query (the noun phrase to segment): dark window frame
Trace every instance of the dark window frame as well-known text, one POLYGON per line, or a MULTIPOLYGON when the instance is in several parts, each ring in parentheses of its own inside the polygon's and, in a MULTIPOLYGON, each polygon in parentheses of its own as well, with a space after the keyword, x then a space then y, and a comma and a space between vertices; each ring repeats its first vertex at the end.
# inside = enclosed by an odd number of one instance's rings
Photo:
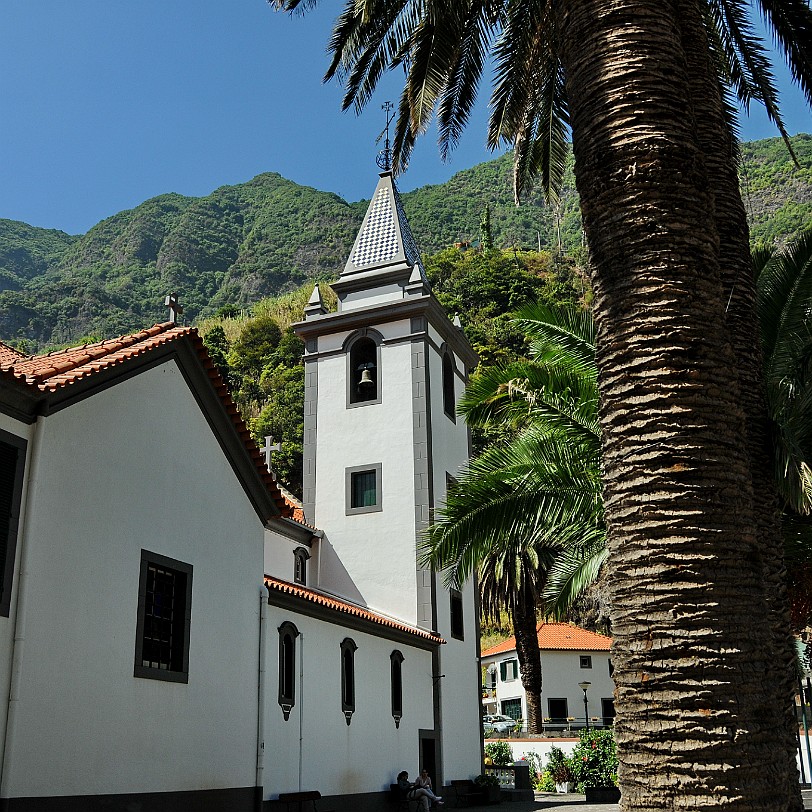
POLYGON ((278 687, 278 704, 282 710, 284 719, 288 720, 292 709, 295 705, 296 697, 296 640, 300 634, 297 628, 291 621, 285 621, 278 627, 279 647, 278 664, 279 668, 278 687))
POLYGON ((189 665, 193 569, 192 565, 163 555, 141 549, 134 671, 134 677, 187 684, 189 680, 189 665), (183 596, 175 622, 180 624, 182 615, 182 629, 173 629, 172 658, 179 667, 171 668, 162 668, 144 665, 143 660, 147 614, 147 594, 151 567, 170 571, 177 580, 181 580, 181 586, 177 593, 183 596))
POLYGON ((381 377, 381 344, 383 337, 376 331, 368 328, 359 331, 350 336, 344 343, 344 351, 346 355, 346 408, 352 408, 372 405, 381 403, 382 386, 381 377), (360 374, 357 367, 362 360, 358 358, 360 345, 369 340, 375 347, 375 358, 373 370, 370 374, 375 383, 375 397, 360 399, 356 379, 360 374))
POLYGON ((390 674, 391 696, 391 711, 397 730, 403 715, 403 683, 402 664, 404 660, 402 653, 398 650, 394 650, 390 655, 390 674))
POLYGON ((379 463, 357 466, 345 468, 345 515, 355 515, 382 511, 382 464, 379 463), (353 507, 354 479, 355 474, 374 472, 375 476, 376 490, 376 503, 372 505, 353 507))
POLYGON ((591 655, 579 655, 579 664, 581 669, 592 669, 592 659, 591 655))
POLYGON ((356 709, 355 660, 355 653, 358 647, 351 638, 346 638, 340 643, 341 689, 341 703, 347 726, 351 723, 352 716, 356 709))
POLYGON ((463 599, 462 594, 458 589, 449 589, 450 605, 450 633, 452 638, 459 640, 464 640, 464 624, 463 599))
POLYGON ((442 381, 443 409, 445 414, 452 422, 456 423, 456 402, 455 379, 456 373, 454 359, 452 353, 447 350, 443 353, 442 360, 442 381))
POLYGON ((293 551, 294 559, 294 575, 293 579, 294 583, 304 586, 307 586, 307 562, 310 557, 310 553, 305 547, 298 547, 293 551))
POLYGON ((4 511, 0 517, 0 532, 5 536, 0 541, 0 610, 0 616, 6 617, 10 616, 15 567, 17 543, 19 533, 22 504, 22 496, 28 443, 25 439, 0 429, 0 443, 8 448, 4 453, 8 455, 9 467, 5 477, 6 483, 10 487, 5 500, 0 494, 0 510, 4 511), (13 473, 11 469, 12 463, 14 467, 13 473), (13 455, 14 461, 10 463, 13 455))
POLYGON ((567 698, 559 698, 551 697, 547 699, 548 707, 548 718, 558 723, 565 722, 569 717, 569 710, 567 698), (563 715, 557 716, 553 714, 553 708, 552 703, 563 703, 563 707, 564 711, 563 715))
POLYGON ((518 679, 520 672, 517 658, 512 658, 508 659, 502 660, 499 663, 499 671, 500 681, 503 683, 512 682, 518 679), (508 679, 507 674, 508 666, 511 666, 511 671, 513 675, 508 679))

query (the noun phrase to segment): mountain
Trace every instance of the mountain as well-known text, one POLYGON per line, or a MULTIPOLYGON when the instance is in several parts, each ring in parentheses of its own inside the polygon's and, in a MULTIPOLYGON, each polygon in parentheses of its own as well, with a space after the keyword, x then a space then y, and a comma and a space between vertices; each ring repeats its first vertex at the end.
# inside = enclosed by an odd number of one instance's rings
MULTIPOLYGON (((177 291, 190 321, 225 308, 244 308, 264 297, 294 289, 307 279, 330 279, 341 270, 368 203, 348 203, 336 195, 296 184, 272 172, 244 184, 222 187, 204 198, 165 194, 100 222, 84 235, 75 236, 0 219, 0 340, 24 342, 30 349, 70 342, 87 335, 105 337, 136 329, 165 318, 164 296, 177 291)), ((570 167, 559 205, 547 206, 536 189, 520 208, 514 205, 511 184, 511 154, 458 173, 445 184, 423 187, 401 196, 416 239, 424 252, 433 253, 458 241, 477 242, 485 205, 491 206, 491 230, 497 246, 525 248, 561 246, 566 253, 581 248, 580 215, 570 167)), ((748 143, 742 146, 742 190, 751 220, 754 241, 786 241, 812 222, 812 136, 802 134, 791 139, 800 165, 795 167, 780 138, 748 143)), ((376 181, 370 172, 370 190, 376 181)))

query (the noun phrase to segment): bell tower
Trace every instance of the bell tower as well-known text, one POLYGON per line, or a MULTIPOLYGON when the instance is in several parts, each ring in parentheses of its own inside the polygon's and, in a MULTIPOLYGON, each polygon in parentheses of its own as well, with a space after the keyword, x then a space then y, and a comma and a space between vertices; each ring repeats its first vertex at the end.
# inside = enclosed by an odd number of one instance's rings
POLYGON ((319 568, 319 586, 380 612, 447 636, 453 634, 455 596, 444 590, 437 575, 417 565, 417 545, 435 507, 444 500, 447 484, 470 456, 467 426, 456 415, 456 404, 477 358, 457 320, 453 324, 432 294, 390 171, 383 171, 342 274, 332 286, 338 297, 338 312, 327 313, 316 286, 296 331, 305 341, 304 505, 306 518, 326 533, 319 568))

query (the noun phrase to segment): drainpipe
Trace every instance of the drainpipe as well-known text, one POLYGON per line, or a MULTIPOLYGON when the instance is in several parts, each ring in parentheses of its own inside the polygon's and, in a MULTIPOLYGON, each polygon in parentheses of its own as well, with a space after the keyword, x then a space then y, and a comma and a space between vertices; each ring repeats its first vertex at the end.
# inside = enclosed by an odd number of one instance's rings
POLYGON ((269 593, 267 588, 263 583, 259 592, 259 636, 258 659, 258 682, 257 693, 258 701, 257 724, 257 751, 256 764, 257 810, 261 812, 264 794, 265 726, 265 696, 266 674, 266 633, 269 593))
POLYGON ((29 461, 26 474, 26 484, 24 506, 21 512, 22 530, 19 539, 19 570, 17 574, 17 588, 15 606, 14 634, 12 643, 11 674, 5 732, 2 742, 2 751, 0 755, 0 799, 9 797, 8 779, 13 751, 14 737, 17 721, 17 709, 20 701, 19 690, 21 680, 26 626, 26 603, 25 596, 30 565, 30 556, 33 516, 33 507, 36 503, 36 492, 38 484, 38 472, 42 454, 41 441, 45 419, 41 414, 37 418, 29 445, 29 461))
POLYGON ((299 706, 299 741, 298 764, 298 791, 302 793, 303 751, 303 713, 304 703, 303 688, 304 684, 303 679, 303 647, 304 636, 301 632, 299 635, 300 671, 299 680, 299 698, 298 702, 299 706))

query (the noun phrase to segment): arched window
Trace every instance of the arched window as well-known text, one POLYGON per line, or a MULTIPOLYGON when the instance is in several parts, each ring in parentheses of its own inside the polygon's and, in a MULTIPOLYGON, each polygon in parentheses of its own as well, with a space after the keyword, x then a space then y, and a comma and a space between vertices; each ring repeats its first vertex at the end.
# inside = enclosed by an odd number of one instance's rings
POLYGON ((299 633, 295 625, 286 621, 279 628, 279 679, 278 702, 283 712, 284 719, 288 720, 292 708, 295 704, 295 675, 296 641, 299 633))
POLYGON ((380 402, 379 355, 379 344, 371 335, 369 331, 365 331, 353 339, 349 347, 348 358, 348 405, 355 405, 380 402))
POLYGON ((355 710, 355 682, 354 657, 357 647, 353 640, 349 638, 345 638, 342 642, 340 647, 341 651, 341 688, 342 710, 345 716, 346 722, 349 726, 353 714, 355 710))
POLYGON ((455 377, 453 360, 450 353, 446 352, 443 356, 442 364, 443 404, 445 414, 455 422, 456 416, 455 387, 454 377, 455 377))
POLYGON ((396 650, 390 654, 391 688, 391 708, 396 727, 399 728, 400 721, 403 715, 402 686, 402 663, 404 659, 400 651, 396 650))
POLYGON ((303 586, 307 584, 307 562, 310 556, 309 551, 302 546, 294 550, 294 582, 303 586))

